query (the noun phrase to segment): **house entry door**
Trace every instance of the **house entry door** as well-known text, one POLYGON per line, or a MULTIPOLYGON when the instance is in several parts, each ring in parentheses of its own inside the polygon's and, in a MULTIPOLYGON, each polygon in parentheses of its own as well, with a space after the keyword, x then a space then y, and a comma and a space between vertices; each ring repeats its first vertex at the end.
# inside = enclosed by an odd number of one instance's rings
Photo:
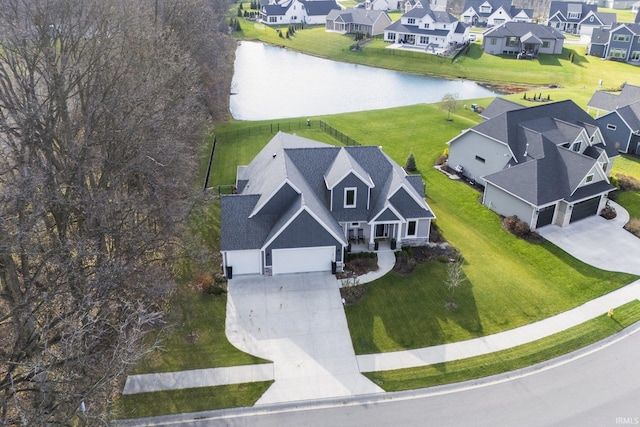
POLYGON ((377 224, 375 230, 375 237, 378 238, 383 238, 388 237, 388 225, 386 224, 377 224))

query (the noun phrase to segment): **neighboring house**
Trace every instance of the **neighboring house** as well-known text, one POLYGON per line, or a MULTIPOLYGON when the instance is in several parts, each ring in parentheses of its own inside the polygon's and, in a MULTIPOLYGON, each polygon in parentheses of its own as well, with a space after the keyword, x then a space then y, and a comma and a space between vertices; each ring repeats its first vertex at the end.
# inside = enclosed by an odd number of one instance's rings
POLYGON ((333 0, 282 0, 278 2, 272 1, 268 4, 261 5, 260 12, 260 21, 269 25, 286 25, 300 23, 313 25, 326 23, 326 18, 330 11, 335 9, 340 10, 340 6, 333 0))
POLYGON ((429 8, 415 7, 401 16, 399 20, 394 22, 384 30, 384 41, 423 49, 427 52, 436 53, 447 50, 454 46, 468 42, 469 28, 464 24, 460 22, 451 14, 447 12, 434 11, 429 8))
POLYGON ((483 49, 485 53, 497 55, 504 54, 521 54, 534 57, 539 53, 550 54, 561 54, 562 52, 565 36, 555 29, 547 26, 532 23, 516 22, 508 22, 504 24, 487 30, 483 33, 483 49))
POLYGON ((402 4, 401 0, 365 0, 364 4, 364 8, 368 10, 376 10, 383 11, 394 10, 398 10, 402 9, 402 4))
POLYGON ((280 132, 265 146, 249 165, 237 167, 236 194, 221 196, 221 250, 225 274, 275 274, 321 271, 342 271, 345 249, 349 249, 351 244, 362 244, 373 250, 379 240, 387 240, 398 247, 423 245, 428 242, 431 220, 435 217, 425 201, 424 184, 420 175, 409 175, 383 152, 381 147, 367 146, 338 147, 280 132))
POLYGON ((607 181, 611 168, 611 157, 617 155, 616 149, 606 143, 596 121, 571 100, 505 111, 464 132, 449 142, 449 166, 468 178, 485 187, 482 203, 500 215, 508 216, 515 215, 530 226, 532 230, 550 224, 565 226, 572 222, 599 213, 606 203, 606 195, 615 188, 607 181))
POLYGON ((373 36, 383 34, 385 28, 392 22, 389 16, 385 11, 375 10, 368 10, 360 8, 351 8, 343 10, 332 10, 327 16, 327 21, 325 25, 326 31, 338 32, 343 34, 352 33, 358 33, 367 34, 373 36))
POLYGON ((629 153, 640 154, 640 97, 637 101, 629 105, 620 107, 596 119, 604 136, 609 143, 614 145, 620 152, 629 153))
POLYGON ((401 8, 405 13, 416 7, 423 8, 429 8, 435 11, 446 11, 446 0, 408 0, 401 2, 401 8))
POLYGON ((640 24, 634 23, 624 23, 618 25, 609 31, 609 39, 604 48, 604 52, 602 58, 627 62, 636 65, 640 65, 640 24))
POLYGON ((590 112, 592 108, 596 110, 596 117, 600 116, 603 113, 607 113, 636 102, 640 100, 640 86, 625 84, 619 93, 615 93, 604 91, 596 91, 587 104, 587 112, 590 112))
POLYGON ((610 13, 589 11, 585 17, 580 21, 578 29, 578 34, 591 36, 596 29, 603 29, 608 30, 615 26, 617 17, 615 13, 610 13))
POLYGON ((533 9, 523 9, 517 8, 512 4, 512 0, 467 0, 465 4, 463 13, 461 15, 461 21, 468 25, 486 27, 490 27, 513 21, 520 22, 533 22, 533 9))
POLYGON ((578 2, 551 1, 549 12, 549 17, 547 21, 547 25, 559 31, 576 34, 579 33, 580 25, 583 19, 591 12, 597 12, 597 5, 578 2))

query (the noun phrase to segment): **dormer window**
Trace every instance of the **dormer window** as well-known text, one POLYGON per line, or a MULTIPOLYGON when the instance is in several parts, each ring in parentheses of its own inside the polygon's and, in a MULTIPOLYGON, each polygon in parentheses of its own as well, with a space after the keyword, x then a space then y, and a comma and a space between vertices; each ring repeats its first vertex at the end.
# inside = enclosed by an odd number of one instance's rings
POLYGON ((581 141, 578 141, 573 144, 571 149, 575 152, 579 152, 581 147, 581 141))
POLYGON ((594 177, 594 175, 588 175, 586 178, 586 183, 592 182, 594 177))
POLYGON ((415 18, 408 18, 407 20, 407 24, 415 24, 415 18))
POLYGON ((349 187, 344 189, 344 208, 355 208, 356 206, 357 188, 355 187, 349 187))

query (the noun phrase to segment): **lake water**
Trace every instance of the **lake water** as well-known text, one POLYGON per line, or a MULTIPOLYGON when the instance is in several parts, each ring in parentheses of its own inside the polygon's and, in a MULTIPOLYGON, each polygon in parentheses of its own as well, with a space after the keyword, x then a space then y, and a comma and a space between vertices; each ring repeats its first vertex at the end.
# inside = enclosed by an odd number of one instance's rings
POLYGON ((242 42, 237 46, 230 100, 231 115, 237 120, 264 120, 281 118, 304 117, 439 102, 446 93, 456 93, 460 100, 494 96, 498 93, 471 81, 435 78, 327 60, 256 42, 242 42))

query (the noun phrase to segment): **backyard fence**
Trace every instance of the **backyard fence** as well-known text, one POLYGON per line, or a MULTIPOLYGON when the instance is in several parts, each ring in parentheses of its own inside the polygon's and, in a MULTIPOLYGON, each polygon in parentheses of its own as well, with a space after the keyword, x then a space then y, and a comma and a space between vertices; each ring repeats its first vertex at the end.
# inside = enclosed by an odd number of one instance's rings
POLYGON ((361 145, 360 143, 329 125, 323 121, 320 121, 319 123, 322 130, 341 142, 342 144, 350 146, 357 146, 361 145))
POLYGON ((267 133, 274 134, 280 131, 288 132, 303 129, 317 127, 319 122, 311 120, 304 120, 302 121, 293 121, 269 123, 227 131, 217 132, 216 137, 222 140, 234 139, 244 137, 263 134, 267 133))
POLYGON ((233 194, 235 185, 220 185, 208 187, 212 167, 216 144, 218 140, 223 141, 237 139, 250 136, 264 134, 273 134, 279 131, 293 131, 303 129, 318 128, 327 133, 343 144, 349 146, 357 146, 361 145, 359 142, 339 131, 323 121, 315 121, 309 119, 302 121, 293 121, 272 123, 253 126, 230 131, 217 132, 214 136, 209 159, 203 190, 214 196, 218 196, 222 194, 233 194))

